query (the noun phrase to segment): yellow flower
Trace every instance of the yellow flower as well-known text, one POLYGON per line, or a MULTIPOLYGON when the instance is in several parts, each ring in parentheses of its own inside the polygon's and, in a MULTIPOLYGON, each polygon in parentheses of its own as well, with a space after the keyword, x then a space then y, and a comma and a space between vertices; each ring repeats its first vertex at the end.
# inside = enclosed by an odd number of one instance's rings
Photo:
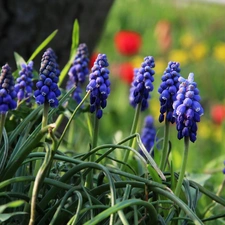
POLYGON ((157 97, 153 98, 152 98, 150 102, 150 106, 149 108, 152 116, 158 120, 158 119, 160 112, 160 105, 159 101, 157 97))
POLYGON ((194 60, 200 60, 205 57, 208 51, 207 45, 204 43, 198 43, 192 47, 191 50, 191 56, 190 58, 194 60))
POLYGON ((169 60, 172 61, 176 61, 180 63, 181 64, 186 64, 188 61, 189 60, 187 52, 183 50, 177 49, 172 50, 169 54, 169 60))
POLYGON ((225 61, 225 43, 223 42, 218 44, 214 47, 213 52, 213 54, 216 59, 223 62, 225 61))
POLYGON ((223 133, 222 126, 214 126, 213 133, 213 140, 215 140, 219 143, 221 143, 221 142, 223 138, 221 137, 223 137, 223 133))
POLYGON ((134 68, 140 68, 142 63, 143 63, 144 59, 145 58, 140 56, 136 56, 132 58, 131 63, 134 68))
POLYGON ((167 67, 167 63, 161 58, 159 58, 155 60, 155 69, 154 67, 156 74, 162 74, 166 68, 167 67))
POLYGON ((181 46, 185 48, 189 48, 190 47, 194 44, 195 40, 193 36, 189 33, 186 34, 182 36, 181 35, 180 42, 181 46))
POLYGON ((210 138, 212 133, 211 130, 212 130, 211 128, 212 124, 209 122, 205 120, 202 120, 201 123, 198 124, 199 127, 197 136, 202 137, 200 138, 208 139, 210 138))
POLYGON ((211 121, 205 120, 203 119, 198 125, 198 131, 197 136, 198 136, 206 140, 212 139, 219 143, 222 139, 222 126, 215 125, 210 122, 211 121))

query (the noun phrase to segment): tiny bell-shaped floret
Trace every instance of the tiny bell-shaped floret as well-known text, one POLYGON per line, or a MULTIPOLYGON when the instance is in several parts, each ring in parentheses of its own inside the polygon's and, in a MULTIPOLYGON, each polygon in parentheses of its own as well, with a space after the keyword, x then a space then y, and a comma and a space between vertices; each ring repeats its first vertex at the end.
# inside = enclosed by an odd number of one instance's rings
POLYGON ((164 72, 162 79, 161 77, 162 82, 158 90, 160 94, 160 99, 159 97, 160 103, 160 109, 159 122, 163 122, 165 118, 165 113, 166 115, 166 120, 170 121, 171 123, 175 123, 175 119, 173 116, 173 106, 172 108, 173 103, 176 99, 176 94, 178 90, 179 86, 179 82, 178 80, 180 76, 180 66, 178 62, 172 62, 172 61, 168 63, 168 66, 164 72))
POLYGON ((182 139, 184 136, 189 137, 191 142, 195 142, 195 141, 197 137, 197 122, 200 122, 200 117, 203 115, 204 111, 199 101, 200 101, 199 91, 197 87, 197 85, 194 81, 194 74, 190 73, 187 80, 181 77, 179 78, 179 82, 181 82, 176 99, 173 104, 173 108, 174 110, 173 115, 176 119, 176 125, 178 132, 178 139, 182 139))
POLYGON ((59 72, 59 67, 56 61, 57 58, 54 52, 51 48, 48 48, 43 55, 41 61, 41 66, 39 72, 39 80, 36 84, 37 89, 34 93, 35 100, 38 105, 41 105, 47 102, 49 103, 51 107, 57 107, 58 105, 58 99, 57 99, 60 95, 61 93, 59 89, 57 84, 59 79, 60 71, 59 72))
MULTIPOLYGON (((152 116, 148 115, 147 117, 146 115, 144 122, 144 126, 141 133, 141 139, 147 151, 150 152, 150 151, 154 145, 154 144, 156 137, 156 130, 154 124, 154 120, 152 116)), ((143 153, 140 149, 140 152, 143 156, 143 153)), ((153 152, 151 152, 151 156, 153 156, 153 152)))
POLYGON ((17 98, 19 102, 23 100, 24 99, 26 99, 26 102, 29 103, 30 101, 30 97, 32 96, 33 86, 33 62, 31 61, 27 64, 21 64, 21 69, 19 72, 19 76, 16 80, 15 90, 17 94, 17 98))
POLYGON ((6 64, 2 67, 1 71, 0 80, 0 114, 5 114, 10 110, 11 110, 15 109, 17 105, 15 100, 14 100, 16 96, 16 93, 14 89, 14 80, 12 74, 11 69, 8 64, 6 64))
POLYGON ((69 77, 66 88, 67 90, 71 89, 74 85, 77 87, 72 96, 74 97, 72 98, 78 102, 76 103, 80 103, 82 99, 81 97, 82 89, 81 91, 80 85, 84 83, 88 74, 89 74, 88 63, 89 65, 89 61, 88 54, 89 56, 87 45, 84 43, 83 43, 79 45, 77 51, 74 61, 71 68, 70 67, 69 74, 68 72, 69 77))
POLYGON ((90 91, 90 112, 92 113, 96 112, 96 116, 99 120, 101 118, 103 114, 102 109, 106 107, 108 95, 110 94, 110 82, 108 78, 109 78, 109 71, 107 68, 109 65, 107 60, 107 56, 104 54, 98 54, 98 56, 92 68, 92 72, 89 77, 89 83, 87 86, 86 91, 90 91))
POLYGON ((152 81, 153 83, 154 79, 153 75, 155 73, 153 69, 155 66, 154 59, 152 56, 148 56, 146 57, 145 57, 140 69, 137 71, 135 71, 135 75, 130 89, 130 95, 129 100, 130 98, 130 104, 134 107, 136 107, 140 102, 142 111, 148 108, 148 102, 150 97, 150 93, 153 89, 152 81))

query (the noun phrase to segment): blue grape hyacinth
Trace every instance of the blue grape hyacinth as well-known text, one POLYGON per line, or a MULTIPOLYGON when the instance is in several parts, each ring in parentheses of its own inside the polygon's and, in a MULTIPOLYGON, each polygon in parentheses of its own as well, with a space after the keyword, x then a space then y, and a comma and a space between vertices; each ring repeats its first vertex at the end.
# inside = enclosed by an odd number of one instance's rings
POLYGON ((130 104, 134 107, 136 107, 140 102, 141 106, 142 111, 148 108, 148 101, 150 97, 150 93, 153 89, 152 81, 153 82, 154 81, 154 77, 153 76, 155 73, 153 69, 151 69, 155 67, 154 59, 152 56, 149 56, 145 57, 140 69, 137 71, 135 71, 136 75, 135 74, 134 79, 131 85, 130 94, 130 104))
POLYGON ((33 76, 33 62, 31 61, 27 64, 21 64, 22 69, 19 72, 19 76, 16 81, 17 83, 15 86, 15 90, 17 94, 17 98, 19 102, 23 100, 24 99, 26 99, 26 102, 29 103, 30 101, 30 97, 32 96, 33 88, 33 80, 32 82, 33 76))
POLYGON ((34 93, 35 100, 38 105, 41 105, 48 102, 49 103, 51 107, 57 107, 58 105, 58 101, 57 97, 59 97, 61 93, 57 84, 58 82, 60 73, 58 65, 56 61, 56 56, 54 52, 51 48, 48 48, 43 55, 41 61, 41 66, 39 72, 39 80, 36 84, 37 89, 34 93))
POLYGON ((180 73, 180 64, 177 62, 172 62, 172 61, 168 63, 168 66, 164 72, 164 73, 161 79, 162 81, 158 90, 160 94, 160 99, 159 97, 160 103, 160 112, 159 121, 160 123, 164 121, 165 117, 164 113, 165 115, 166 113, 166 120, 170 121, 171 123, 175 123, 175 119, 173 116, 173 103, 176 99, 176 94, 178 90, 179 86, 180 82, 179 84, 178 78, 180 77, 179 71, 180 73))
POLYGON ((179 82, 181 82, 179 89, 176 96, 176 100, 173 104, 174 111, 174 115, 176 119, 176 125, 178 132, 178 139, 182 139, 184 137, 189 137, 191 142, 195 142, 197 133, 197 122, 200 122, 200 117, 203 115, 204 111, 200 103, 201 97, 200 99, 199 92, 196 82, 194 82, 194 74, 190 73, 187 80, 182 77, 179 78, 179 82))
MULTIPOLYGON (((154 121, 153 117, 149 115, 148 117, 147 115, 144 121, 144 126, 141 133, 141 139, 147 151, 150 152, 150 151, 154 145, 154 144, 156 137, 156 130, 154 125, 154 121)), ((143 156, 143 153, 140 149, 140 152, 143 156)), ((151 153, 151 156, 153 156, 153 150, 151 153)))
POLYGON ((2 67, 1 71, 0 80, 0 114, 5 114, 10 110, 11 110, 15 109, 17 105, 15 100, 14 100, 16 96, 16 93, 14 89, 14 79, 12 75, 11 69, 8 64, 6 64, 2 67))
POLYGON ((80 103, 82 99, 81 96, 82 91, 80 87, 80 85, 84 83, 88 74, 89 74, 88 63, 89 65, 89 60, 88 56, 89 56, 87 45, 84 43, 83 43, 79 45, 77 51, 73 64, 68 73, 69 77, 69 80, 68 80, 66 89, 68 90, 72 88, 74 85, 77 87, 72 95, 73 99, 77 101, 77 103, 80 103))
POLYGON ((104 54, 98 54, 98 56, 93 66, 91 71, 92 71, 89 77, 89 83, 87 86, 86 91, 90 91, 90 112, 92 113, 96 112, 96 116, 99 120, 101 118, 103 113, 102 110, 106 107, 107 103, 107 99, 110 93, 110 91, 109 70, 107 68, 109 64, 108 65, 107 56, 104 54))

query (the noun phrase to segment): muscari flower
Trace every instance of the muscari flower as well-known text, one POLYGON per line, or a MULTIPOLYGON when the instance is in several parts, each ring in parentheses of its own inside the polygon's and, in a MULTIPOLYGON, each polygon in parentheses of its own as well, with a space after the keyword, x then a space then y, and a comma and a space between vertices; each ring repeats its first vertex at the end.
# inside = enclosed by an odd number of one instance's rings
POLYGON ((14 80, 12 74, 11 69, 8 64, 6 64, 2 67, 1 71, 0 80, 0 114, 5 114, 10 110, 11 110, 15 109, 17 105, 15 100, 14 100, 16 96, 16 93, 14 89, 14 80))
MULTIPOLYGON (((147 151, 150 152, 151 148, 155 145, 154 144, 156 136, 156 130, 154 126, 154 120, 152 116, 146 116, 145 120, 144 121, 144 126, 141 133, 141 138, 142 142, 144 145, 147 151)), ((142 150, 139 150, 142 155, 144 155, 143 154, 142 150)), ((152 157, 153 155, 153 150, 151 153, 152 157)))
POLYGON ((166 120, 170 121, 171 123, 175 123, 175 119, 173 116, 173 106, 172 108, 173 103, 176 99, 176 94, 178 90, 179 86, 180 82, 179 84, 178 78, 180 77, 179 71, 180 73, 180 66, 178 62, 172 62, 172 61, 168 63, 168 66, 164 72, 164 73, 161 79, 162 81, 158 90, 160 94, 160 99, 159 97, 160 103, 160 112, 159 121, 160 123, 164 121, 164 115, 166 112, 166 120))
POLYGON ((151 69, 155 67, 154 59, 152 56, 149 56, 145 57, 140 69, 137 71, 136 69, 135 72, 134 79, 131 85, 129 100, 130 98, 130 103, 133 107, 137 107, 135 106, 140 103, 141 105, 141 109, 142 111, 148 108, 148 101, 150 97, 150 91, 154 90, 153 89, 152 81, 153 82, 154 81, 154 77, 153 76, 155 72, 151 69))
POLYGON ((16 81, 17 83, 15 86, 15 90, 17 94, 17 98, 19 102, 25 98, 26 98, 26 102, 29 103, 30 101, 30 97, 32 96, 33 80, 32 82, 33 76, 33 62, 31 61, 27 64, 21 64, 22 69, 19 72, 19 76, 16 81))
POLYGON ((99 54, 91 70, 92 71, 89 77, 89 83, 87 86, 86 91, 90 91, 90 112, 92 113, 96 112, 96 116, 99 120, 101 118, 103 113, 101 109, 106 108, 108 95, 110 94, 110 86, 109 75, 109 71, 106 67, 109 65, 105 54, 99 54))
POLYGON ((88 49, 85 43, 83 43, 79 45, 75 59, 72 66, 69 71, 68 76, 69 74, 69 80, 68 80, 66 89, 68 90, 72 88, 73 84, 74 85, 77 87, 74 92, 73 95, 73 99, 80 103, 82 99, 81 96, 82 91, 80 87, 80 85, 84 83, 86 79, 86 77, 89 73, 88 64, 89 66, 88 49))
POLYGON ((181 77, 178 79, 181 83, 179 87, 179 89, 176 96, 176 100, 173 104, 174 111, 174 115, 176 119, 176 125, 178 132, 178 139, 182 139, 184 137, 189 137, 191 142, 195 142, 197 133, 197 122, 200 122, 200 116, 202 116, 204 112, 204 111, 200 103, 199 103, 201 99, 199 95, 199 90, 198 90, 196 82, 194 82, 194 74, 190 73, 187 80, 181 77))
POLYGON ((34 96, 37 104, 39 105, 43 104, 47 102, 49 103, 51 107, 57 107, 58 105, 58 101, 57 97, 59 97, 61 93, 57 84, 58 82, 60 73, 58 65, 56 61, 56 56, 54 52, 51 48, 48 48, 43 55, 41 61, 41 66, 39 72, 39 80, 36 84, 37 89, 34 93, 34 96))

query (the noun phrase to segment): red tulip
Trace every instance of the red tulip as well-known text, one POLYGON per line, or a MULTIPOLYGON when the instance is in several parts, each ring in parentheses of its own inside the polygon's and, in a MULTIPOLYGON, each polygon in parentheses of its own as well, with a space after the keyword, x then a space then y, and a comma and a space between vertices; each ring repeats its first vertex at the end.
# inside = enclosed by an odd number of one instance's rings
POLYGON ((133 81, 134 72, 134 68, 132 64, 128 62, 124 63, 123 62, 120 66, 119 75, 122 80, 129 84, 133 81))
POLYGON ((221 124, 223 121, 224 119, 225 121, 225 106, 223 105, 214 105, 213 107, 212 105, 211 112, 211 117, 213 121, 217 124, 221 124))
POLYGON ((132 31, 121 31, 115 34, 114 40, 115 46, 118 52, 123 55, 130 56, 138 53, 142 43, 142 39, 140 34, 136 32, 132 31))
POLYGON ((97 59, 98 53, 95 52, 91 55, 89 63, 89 68, 91 69, 93 66, 96 59, 97 59))

